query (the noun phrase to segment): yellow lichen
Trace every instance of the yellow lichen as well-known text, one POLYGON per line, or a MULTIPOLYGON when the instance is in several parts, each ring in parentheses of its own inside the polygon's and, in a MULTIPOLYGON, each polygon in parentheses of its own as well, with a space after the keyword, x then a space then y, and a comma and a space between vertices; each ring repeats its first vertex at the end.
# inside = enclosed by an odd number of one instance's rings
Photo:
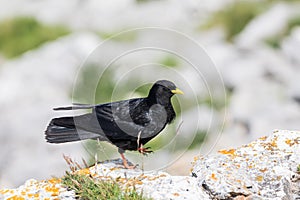
POLYGON ((235 155, 235 151, 237 150, 233 149, 230 149, 228 150, 220 150, 217 152, 223 154, 228 155, 235 155))

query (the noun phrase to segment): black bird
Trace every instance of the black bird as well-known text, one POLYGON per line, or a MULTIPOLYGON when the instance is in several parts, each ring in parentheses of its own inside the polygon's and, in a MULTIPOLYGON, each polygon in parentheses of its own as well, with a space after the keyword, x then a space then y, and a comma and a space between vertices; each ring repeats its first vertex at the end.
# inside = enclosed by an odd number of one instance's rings
POLYGON ((137 98, 126 100, 96 105, 74 104, 74 106, 54 108, 54 110, 65 110, 88 109, 92 109, 92 112, 82 115, 56 118, 52 119, 45 132, 47 142, 52 143, 61 143, 77 141, 88 139, 96 139, 102 141, 106 141, 111 143, 118 147, 118 151, 121 155, 123 162, 125 168, 132 168, 135 166, 129 166, 124 156, 125 150, 136 150, 143 154, 150 153, 149 148, 142 148, 145 144, 160 133, 164 129, 166 125, 170 123, 174 120, 176 115, 171 102, 171 97, 175 94, 183 94, 183 92, 177 88, 174 83, 166 80, 159 80, 151 88, 147 97, 141 98, 137 98))

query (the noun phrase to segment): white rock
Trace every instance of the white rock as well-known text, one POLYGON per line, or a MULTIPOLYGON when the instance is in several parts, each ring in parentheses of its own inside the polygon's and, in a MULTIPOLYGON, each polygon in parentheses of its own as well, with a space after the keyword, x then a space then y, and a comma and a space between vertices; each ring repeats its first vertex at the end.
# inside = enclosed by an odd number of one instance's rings
POLYGON ((258 45, 263 42, 263 40, 269 37, 277 34, 285 28, 288 21, 292 14, 291 10, 291 6, 284 3, 276 4, 268 11, 260 15, 253 19, 237 37, 236 41, 239 46, 247 49, 252 47, 252 48, 258 45))

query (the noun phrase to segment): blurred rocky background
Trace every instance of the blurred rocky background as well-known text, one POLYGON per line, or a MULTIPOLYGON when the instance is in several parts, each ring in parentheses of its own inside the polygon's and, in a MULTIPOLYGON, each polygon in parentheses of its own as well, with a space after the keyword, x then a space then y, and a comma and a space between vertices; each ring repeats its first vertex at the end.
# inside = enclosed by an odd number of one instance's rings
POLYGON ((207 0, 203 1, 157 0, 113 0, 109 1, 87 0, 60 1, 56 0, 35 1, 31 0, 0 1, 0 81, 0 187, 16 187, 29 178, 43 179, 63 174, 67 167, 62 157, 65 154, 79 161, 83 158, 89 162, 114 158, 118 157, 117 150, 109 145, 95 142, 76 143, 60 145, 50 145, 45 142, 43 132, 52 117, 74 114, 53 112, 51 108, 76 102, 87 103, 102 103, 108 101, 146 95, 152 81, 163 78, 173 80, 186 94, 173 100, 179 118, 149 145, 157 152, 145 158, 135 153, 127 153, 130 159, 141 165, 147 170, 163 168, 169 173, 179 175, 189 173, 188 167, 192 158, 200 153, 205 154, 227 147, 235 147, 253 140, 274 129, 300 129, 300 109, 300 56, 300 0, 235 0, 207 0), (107 67, 107 62, 127 51, 135 48, 149 46, 169 47, 175 52, 145 50, 130 54, 114 61, 107 67), (189 55, 191 59, 197 60, 198 75, 188 61, 180 55, 189 55), (144 27, 157 27, 154 29, 135 29, 144 27))

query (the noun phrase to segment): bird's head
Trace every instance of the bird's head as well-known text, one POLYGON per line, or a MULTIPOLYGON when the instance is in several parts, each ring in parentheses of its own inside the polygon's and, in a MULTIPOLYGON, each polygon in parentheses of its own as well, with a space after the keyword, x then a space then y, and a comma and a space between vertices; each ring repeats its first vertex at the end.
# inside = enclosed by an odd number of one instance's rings
POLYGON ((175 94, 183 94, 183 92, 179 89, 177 88, 173 82, 166 80, 160 80, 156 82, 155 82, 151 89, 150 90, 148 97, 149 98, 154 100, 155 99, 157 103, 163 104, 169 102, 171 97, 175 94))

